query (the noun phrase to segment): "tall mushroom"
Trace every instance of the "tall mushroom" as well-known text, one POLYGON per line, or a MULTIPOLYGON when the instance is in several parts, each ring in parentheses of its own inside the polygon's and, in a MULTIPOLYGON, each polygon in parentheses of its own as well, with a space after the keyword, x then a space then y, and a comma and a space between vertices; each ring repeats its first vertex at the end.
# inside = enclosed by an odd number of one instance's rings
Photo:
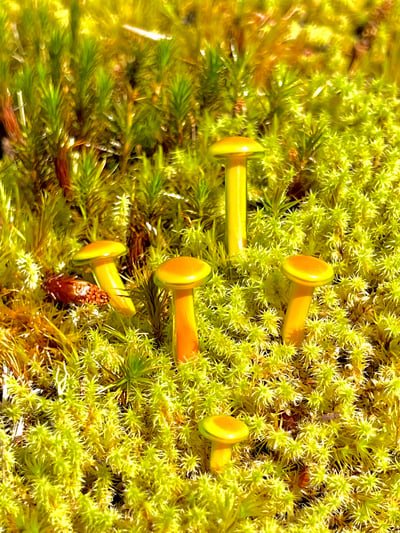
POLYGON ((205 262, 196 258, 183 256, 170 259, 160 265, 155 274, 155 280, 158 285, 171 290, 173 297, 173 353, 178 363, 184 363, 196 359, 199 350, 197 330, 194 310, 193 289, 201 285, 211 277, 211 267, 205 262))
POLYGON ((313 256, 299 255, 294 255, 285 260, 282 267, 283 271, 288 278, 293 282, 291 291, 291 295, 283 326, 282 335, 284 342, 299 346, 303 340, 305 323, 312 297, 313 292, 316 287, 329 283, 333 279, 334 275, 332 267, 324 261, 313 256))
POLYGON ((212 145, 210 149, 211 154, 226 161, 225 182, 225 215, 226 219, 225 232, 225 237, 228 254, 232 256, 237 254, 247 246, 247 175, 246 168, 247 158, 256 157, 264 151, 263 147, 256 141, 242 136, 232 136, 219 141, 212 145))
POLYGON ((91 243, 85 246, 74 256, 73 260, 80 265, 87 264, 91 266, 97 285, 107 293, 114 308, 127 315, 133 315, 135 312, 135 308, 120 277, 115 263, 115 259, 120 256, 127 253, 127 248, 122 243, 108 240, 104 240, 91 243))
POLYGON ((210 470, 217 473, 222 472, 231 459, 232 451, 232 447, 234 444, 247 439, 249 432, 248 426, 243 422, 229 415, 219 415, 208 417, 202 420, 198 425, 200 433, 206 438, 211 441, 210 470))

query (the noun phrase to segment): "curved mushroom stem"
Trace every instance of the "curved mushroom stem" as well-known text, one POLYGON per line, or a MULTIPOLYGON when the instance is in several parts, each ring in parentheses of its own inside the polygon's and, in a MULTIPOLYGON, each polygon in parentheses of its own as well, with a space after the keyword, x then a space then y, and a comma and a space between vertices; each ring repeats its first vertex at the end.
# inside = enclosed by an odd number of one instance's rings
POLYGON ((231 459, 232 453, 232 445, 215 441, 212 441, 211 445, 210 464, 210 471, 218 473, 224 470, 224 469, 231 459))
POLYGON ((178 363, 185 363, 193 360, 197 358, 199 349, 198 344, 198 337, 194 310, 193 289, 181 289, 173 291, 173 296, 174 313, 173 320, 173 347, 174 355, 178 363))
POLYGON ((234 155, 230 155, 227 159, 226 166, 226 194, 225 203, 226 207, 225 211, 226 221, 226 244, 229 255, 234 255, 246 248, 247 242, 247 206, 246 157, 234 155))
POLYGON ((135 307, 130 297, 128 296, 127 291, 121 279, 115 263, 112 259, 106 258, 93 263, 92 267, 94 276, 98 285, 107 293, 114 308, 127 315, 133 315, 135 312, 135 307))
POLYGON ((295 282, 292 286, 290 299, 283 326, 282 335, 283 339, 286 343, 290 343, 299 346, 303 340, 304 334, 304 328, 312 297, 314 287, 300 284, 295 282))

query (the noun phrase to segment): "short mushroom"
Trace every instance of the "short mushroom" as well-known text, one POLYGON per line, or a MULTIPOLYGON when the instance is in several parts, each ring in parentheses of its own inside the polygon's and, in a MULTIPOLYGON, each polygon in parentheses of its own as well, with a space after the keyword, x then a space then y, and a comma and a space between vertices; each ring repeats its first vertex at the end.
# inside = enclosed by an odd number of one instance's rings
POLYGON ((295 255, 286 259, 282 267, 283 271, 288 278, 293 282, 291 295, 283 326, 282 337, 285 342, 299 346, 303 340, 304 334, 304 327, 310 304, 314 288, 328 283, 333 280, 334 274, 332 267, 324 261, 313 256, 299 255, 295 255))
POLYGON ((211 441, 210 470, 217 473, 222 472, 231 459, 233 445, 248 438, 249 430, 247 425, 243 422, 229 415, 218 415, 208 417, 202 420, 198 425, 200 433, 206 438, 211 441))
POLYGON ((114 308, 127 315, 133 315, 135 312, 135 308, 120 277, 114 260, 127 252, 126 246, 119 242, 107 240, 92 242, 85 246, 74 256, 73 260, 79 264, 89 264, 93 270, 93 274, 98 285, 102 289, 107 293, 114 308))
POLYGON ((198 345, 198 338, 194 310, 193 289, 201 285, 211 277, 211 267, 205 262, 197 258, 182 256, 170 259, 160 265, 155 274, 155 280, 156 284, 171 290, 173 295, 173 353, 178 363, 184 363, 196 359, 199 350, 198 345))
POLYGON ((259 143, 252 139, 240 136, 232 136, 219 141, 212 145, 209 152, 216 157, 226 159, 225 198, 225 212, 226 222, 225 237, 228 253, 231 257, 241 252, 247 246, 247 192, 246 163, 248 158, 256 157, 265 150, 259 143))

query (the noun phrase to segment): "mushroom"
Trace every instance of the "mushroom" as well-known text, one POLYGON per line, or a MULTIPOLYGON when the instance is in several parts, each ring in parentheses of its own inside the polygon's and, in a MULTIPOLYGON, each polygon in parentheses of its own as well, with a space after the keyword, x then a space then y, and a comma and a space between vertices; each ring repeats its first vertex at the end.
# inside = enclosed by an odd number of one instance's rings
POLYGON ((211 441, 210 470, 217 473, 223 471, 227 464, 231 460, 232 448, 234 444, 247 439, 249 432, 248 426, 243 422, 229 415, 218 415, 208 417, 202 420, 198 425, 200 433, 206 438, 211 441))
POLYGON ((323 260, 311 256, 301 255, 294 255, 285 260, 282 267, 284 273, 293 282, 291 295, 283 326, 282 335, 284 342, 299 346, 303 340, 304 334, 304 327, 310 304, 314 288, 328 283, 333 280, 334 274, 332 267, 323 260))
POLYGON ((155 280, 156 284, 171 290, 173 295, 173 353, 178 363, 188 362, 196 359, 199 350, 198 345, 198 338, 194 310, 193 293, 193 289, 201 285, 211 277, 211 267, 205 262, 199 259, 185 256, 170 259, 160 265, 155 274, 155 280))
POLYGON ((132 301, 129 297, 126 289, 121 279, 115 264, 115 258, 127 253, 127 248, 122 243, 108 240, 104 240, 91 243, 85 246, 74 256, 73 260, 80 264, 89 264, 93 270, 93 274, 98 285, 102 289, 107 293, 114 308, 127 315, 132 315, 136 312, 132 301))
POLYGON ((209 152, 216 157, 222 158, 226 160, 225 195, 225 214, 226 220, 225 237, 228 254, 232 256, 237 254, 247 246, 247 199, 246 166, 247 158, 256 157, 265 150, 259 143, 252 139, 240 136, 232 136, 219 141, 212 145, 209 152))

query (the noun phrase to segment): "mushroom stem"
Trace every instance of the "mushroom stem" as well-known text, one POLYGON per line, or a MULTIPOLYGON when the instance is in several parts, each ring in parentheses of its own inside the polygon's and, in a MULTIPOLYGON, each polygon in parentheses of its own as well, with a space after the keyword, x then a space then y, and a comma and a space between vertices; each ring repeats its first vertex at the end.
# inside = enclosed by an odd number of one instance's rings
POLYGON ((178 363, 185 363, 194 360, 198 355, 198 338, 194 310, 193 289, 178 289, 173 291, 173 303, 174 307, 173 326, 173 349, 175 358, 178 363))
POLYGON ((227 160, 226 167, 226 229, 225 233, 226 237, 226 244, 229 255, 234 255, 242 251, 247 246, 247 198, 246 161, 247 157, 230 155, 227 160))
POLYGON ((303 285, 298 283, 293 283, 291 290, 291 295, 283 326, 282 333, 283 340, 288 343, 298 346, 302 343, 304 336, 304 328, 312 297, 312 295, 315 287, 303 285))
POLYGON ((222 472, 231 459, 232 453, 232 444, 220 443, 222 442, 214 441, 211 443, 210 466, 210 471, 218 473, 222 472))
POLYGON ((94 276, 98 285, 109 295, 111 302, 115 309, 127 315, 133 315, 135 312, 135 308, 133 303, 127 293, 127 291, 121 279, 116 266, 113 260, 109 258, 105 258, 94 262, 92 266, 94 276))

